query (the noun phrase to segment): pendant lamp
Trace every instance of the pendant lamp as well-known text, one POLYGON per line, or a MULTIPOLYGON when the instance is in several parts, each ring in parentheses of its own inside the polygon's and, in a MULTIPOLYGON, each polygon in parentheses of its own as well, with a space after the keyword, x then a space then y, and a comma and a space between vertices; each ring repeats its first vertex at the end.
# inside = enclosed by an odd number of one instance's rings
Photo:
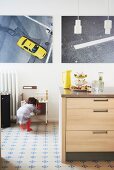
POLYGON ((81 34, 82 32, 81 20, 79 18, 79 0, 78 1, 78 16, 77 20, 75 20, 74 30, 74 34, 81 34))
POLYGON ((107 20, 104 21, 104 24, 105 34, 110 34, 111 33, 112 25, 112 20, 109 19, 109 0, 107 0, 108 2, 108 6, 107 4, 108 8, 108 13, 107 20))

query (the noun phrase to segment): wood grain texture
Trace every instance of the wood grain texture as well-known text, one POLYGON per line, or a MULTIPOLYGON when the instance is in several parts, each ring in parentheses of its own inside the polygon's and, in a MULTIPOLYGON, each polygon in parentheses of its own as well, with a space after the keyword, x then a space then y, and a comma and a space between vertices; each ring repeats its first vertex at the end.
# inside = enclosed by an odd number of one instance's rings
POLYGON ((65 162, 66 158, 66 98, 62 98, 62 127, 61 125, 62 129, 62 162, 65 162))
POLYGON ((95 110, 98 112, 94 112, 94 110, 92 109, 67 109, 66 130, 114 130, 114 109, 107 109, 105 113, 105 110, 95 110))
POLYGON ((74 108, 90 108, 95 109, 93 108, 97 109, 100 108, 98 109, 113 108, 114 110, 114 99, 112 98, 102 98, 104 99, 100 98, 99 100, 97 99, 96 101, 96 98, 67 98, 67 108, 71 108, 69 109, 74 108))
POLYGON ((114 152, 114 131, 99 131, 100 133, 97 133, 98 131, 70 131, 66 131, 66 152, 114 152), (97 132, 95 133, 93 132, 97 132))
POLYGON ((62 133, 62 161, 65 162, 66 158, 66 153, 84 153, 82 152, 89 153, 98 153, 103 152, 110 153, 114 153, 114 88, 108 88, 108 90, 104 91, 102 94, 84 93, 71 92, 70 90, 63 90, 61 91, 62 101, 62 133))

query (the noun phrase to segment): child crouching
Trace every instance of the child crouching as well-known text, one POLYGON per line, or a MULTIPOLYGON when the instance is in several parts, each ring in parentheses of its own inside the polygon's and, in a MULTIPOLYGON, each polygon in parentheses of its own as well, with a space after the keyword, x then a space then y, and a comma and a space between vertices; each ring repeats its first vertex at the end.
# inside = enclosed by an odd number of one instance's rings
POLYGON ((28 132, 32 131, 31 127, 30 129, 31 122, 30 118, 32 118, 30 117, 34 115, 32 114, 37 112, 37 108, 36 107, 38 103, 38 100, 33 97, 30 97, 27 102, 27 103, 20 107, 17 111, 17 120, 20 125, 20 127, 22 130, 27 129, 28 132))

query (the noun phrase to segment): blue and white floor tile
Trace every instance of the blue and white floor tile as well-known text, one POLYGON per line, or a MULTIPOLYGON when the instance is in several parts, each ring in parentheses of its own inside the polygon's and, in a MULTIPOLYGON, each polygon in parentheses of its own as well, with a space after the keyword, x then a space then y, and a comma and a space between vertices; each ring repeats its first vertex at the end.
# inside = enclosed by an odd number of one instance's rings
POLYGON ((114 161, 111 161, 107 162, 107 161, 103 162, 93 161, 95 162, 90 161, 82 162, 79 161, 75 162, 69 162, 65 164, 61 163, 60 156, 60 152, 58 134, 58 124, 54 123, 52 123, 47 125, 41 124, 32 124, 33 132, 20 131, 19 127, 15 126, 10 128, 2 129, 1 138, 1 155, 3 159, 2 160, 2 170, 114 170, 114 161))

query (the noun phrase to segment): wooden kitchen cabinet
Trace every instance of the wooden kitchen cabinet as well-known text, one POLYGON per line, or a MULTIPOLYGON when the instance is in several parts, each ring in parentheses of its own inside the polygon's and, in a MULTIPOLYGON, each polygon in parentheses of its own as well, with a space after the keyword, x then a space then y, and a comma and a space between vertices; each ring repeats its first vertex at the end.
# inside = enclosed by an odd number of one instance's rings
POLYGON ((109 152, 107 151, 111 152, 114 151, 114 131, 108 131, 102 130, 104 131, 97 130, 99 131, 95 131, 89 130, 91 131, 66 131, 66 152, 106 152, 104 151, 109 152))
POLYGON ((60 126, 61 148, 61 154, 62 162, 65 162, 67 159, 67 155, 73 154, 75 158, 75 154, 81 153, 82 155, 82 160, 84 160, 83 154, 84 155, 86 155, 86 161, 89 153, 89 158, 90 160, 90 155, 96 155, 96 158, 92 156, 92 160, 98 160, 99 158, 99 154, 103 154, 100 157, 101 160, 107 160, 105 159, 111 160, 109 159, 114 160, 114 88, 105 88, 104 92, 95 94, 96 93, 80 92, 75 92, 71 91, 68 89, 64 89, 60 88, 61 93, 60 100, 60 126))

